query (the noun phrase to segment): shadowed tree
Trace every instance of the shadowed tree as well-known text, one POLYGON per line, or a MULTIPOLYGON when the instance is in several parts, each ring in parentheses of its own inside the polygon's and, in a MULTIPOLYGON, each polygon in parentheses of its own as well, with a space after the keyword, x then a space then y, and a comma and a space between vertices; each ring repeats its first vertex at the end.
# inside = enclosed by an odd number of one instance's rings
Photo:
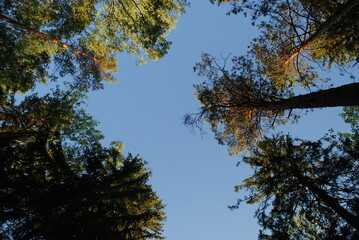
POLYGON ((198 114, 190 114, 186 116, 185 123, 191 125, 200 125, 202 120, 208 122, 211 126, 211 128, 220 144, 227 144, 231 149, 231 153, 238 153, 242 150, 251 145, 261 136, 263 131, 273 128, 274 124, 283 124, 290 120, 297 121, 298 114, 291 114, 292 109, 303 109, 359 105, 359 83, 354 83, 335 88, 328 89, 297 96, 293 96, 293 92, 291 88, 286 88, 278 89, 270 78, 263 74, 265 68, 256 61, 248 59, 250 57, 237 57, 232 59, 232 69, 229 73, 224 67, 220 67, 214 58, 208 55, 204 55, 201 63, 196 65, 196 69, 200 76, 204 76, 207 80, 201 84, 195 85, 196 95, 202 106, 198 114))
POLYGON ((237 208, 242 201, 252 204, 258 203, 259 207, 255 215, 262 228, 258 239, 357 239, 359 228, 359 213, 358 168, 359 146, 357 141, 352 139, 336 139, 329 137, 317 142, 313 142, 297 139, 293 140, 288 136, 277 135, 271 138, 266 138, 258 143, 258 146, 249 157, 244 157, 243 161, 251 166, 254 170, 254 174, 243 181, 243 184, 236 187, 236 191, 243 189, 249 191, 248 195, 231 208, 237 208))
POLYGON ((3 239, 149 239, 162 239, 162 223, 165 219, 162 203, 147 181, 151 175, 142 158, 130 156, 123 157, 121 143, 114 143, 108 148, 102 147, 99 141, 103 136, 95 128, 97 123, 81 109, 77 105, 79 100, 74 92, 62 92, 58 90, 51 96, 39 97, 35 95, 28 97, 18 105, 11 99, 2 103, 0 117, 1 126, 0 141, 0 210, 0 233, 3 239))
POLYGON ((71 1, 46 0, 22 1, 5 0, 0 2, 0 86, 2 91, 9 92, 24 92, 33 87, 36 82, 46 82, 47 78, 54 79, 68 75, 73 76, 77 85, 84 89, 92 88, 96 89, 101 87, 101 80, 113 81, 112 73, 116 71, 117 67, 116 53, 125 52, 139 56, 139 63, 148 59, 157 60, 165 55, 171 43, 165 39, 170 30, 174 28, 179 15, 184 12, 185 0, 143 0, 139 1, 129 0, 115 0, 105 1, 99 0, 71 1), (56 71, 49 74, 49 66, 56 71))

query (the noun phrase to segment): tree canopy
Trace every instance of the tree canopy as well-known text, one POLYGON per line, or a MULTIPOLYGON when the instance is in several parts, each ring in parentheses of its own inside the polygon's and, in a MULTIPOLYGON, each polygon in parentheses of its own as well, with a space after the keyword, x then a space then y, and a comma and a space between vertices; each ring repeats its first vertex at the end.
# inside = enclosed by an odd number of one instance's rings
POLYGON ((104 1, 100 0, 70 1, 47 0, 21 1, 6 0, 0 2, 0 58, 0 83, 2 92, 24 92, 33 87, 36 82, 46 82, 48 78, 53 79, 67 75, 74 76, 76 85, 84 89, 97 89, 101 87, 101 80, 114 81, 112 74, 117 70, 117 62, 116 53, 125 52, 139 56, 139 61, 143 62, 147 59, 157 60, 166 54, 171 43, 165 39, 169 31, 173 29, 179 15, 183 13, 187 0, 160 0, 150 1, 118 0, 104 1), (56 71, 49 72, 49 66, 56 71))
POLYGON ((79 100, 77 94, 57 90, 54 94, 41 97, 34 95, 27 97, 18 106, 12 98, 2 104, 0 116, 1 123, 0 146, 0 155, 2 160, 0 164, 0 232, 3 239, 162 239, 162 222, 165 218, 163 210, 164 205, 147 182, 151 173, 145 166, 146 162, 140 158, 129 155, 125 157, 122 152, 122 145, 115 142, 108 148, 102 146, 99 141, 103 137, 95 128, 97 123, 78 106, 79 100))

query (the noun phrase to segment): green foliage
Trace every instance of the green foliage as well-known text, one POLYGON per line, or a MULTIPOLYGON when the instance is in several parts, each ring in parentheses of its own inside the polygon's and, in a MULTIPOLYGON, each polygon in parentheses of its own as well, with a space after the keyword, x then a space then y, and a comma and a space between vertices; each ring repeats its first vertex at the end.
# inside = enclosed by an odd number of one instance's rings
POLYGON ((344 111, 341 115, 346 123, 350 124, 351 125, 351 129, 354 134, 354 136, 358 137, 359 135, 359 106, 354 106, 350 107, 346 107, 345 106, 344 111))
POLYGON ((122 144, 114 142, 110 148, 103 147, 99 141, 104 137, 95 128, 98 123, 81 108, 82 94, 75 91, 57 91, 39 98, 36 94, 27 97, 17 106, 14 99, 10 97, 2 102, 0 116, 1 129, 0 136, 0 205, 0 233, 3 239, 161 239, 162 223, 165 219, 163 205, 157 195, 147 183, 151 173, 145 166, 146 162, 138 157, 129 156, 125 157, 122 152, 122 144))
POLYGON ((170 30, 174 28, 179 15, 183 13, 186 5, 186 0, 143 0, 139 1, 129 0, 119 0, 51 1, 47 0, 25 1, 6 0, 0 3, 0 47, 0 54, 2 58, 0 62, 0 84, 3 92, 24 92, 33 87, 36 82, 46 82, 49 78, 53 80, 70 74, 75 80, 75 84, 81 89, 97 89, 102 87, 102 80, 111 81, 115 80, 112 75, 117 69, 116 53, 125 52, 138 56, 141 61, 149 59, 156 60, 164 56, 167 52, 171 43, 166 38, 170 30), (49 66, 57 70, 53 73, 49 73, 49 66))
POLYGON ((254 174, 243 181, 243 184, 236 187, 237 192, 242 189, 249 191, 249 195, 239 201, 233 208, 238 208, 240 202, 245 201, 250 204, 259 203, 259 207, 255 214, 259 223, 263 228, 259 235, 259 239, 356 239, 358 235, 358 201, 359 197, 358 186, 358 149, 358 143, 348 139, 336 139, 332 137, 328 137, 316 142, 294 139, 288 136, 277 135, 271 138, 264 138, 250 156, 244 158, 243 161, 251 166, 254 170, 254 174))

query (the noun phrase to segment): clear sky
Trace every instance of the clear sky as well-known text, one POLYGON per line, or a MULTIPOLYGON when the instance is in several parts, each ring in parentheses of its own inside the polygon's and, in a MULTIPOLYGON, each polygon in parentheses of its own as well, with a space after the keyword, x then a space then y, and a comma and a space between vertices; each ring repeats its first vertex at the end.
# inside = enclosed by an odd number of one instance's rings
MULTIPOLYGON (((233 191, 233 187, 246 177, 250 176, 250 170, 244 165, 236 166, 239 157, 229 157, 225 146, 218 145, 210 132, 202 137, 199 133, 192 133, 182 122, 183 115, 188 112, 195 112, 200 103, 194 98, 192 85, 201 81, 192 70, 195 63, 200 61, 201 53, 206 52, 216 56, 232 54, 237 55, 244 53, 249 42, 256 34, 256 28, 252 26, 249 21, 241 16, 225 16, 229 9, 224 3, 221 7, 210 4, 208 0, 193 0, 186 14, 180 18, 176 29, 172 31, 169 38, 173 43, 168 55, 159 61, 140 66, 135 66, 135 58, 123 55, 119 56, 119 72, 116 76, 120 82, 105 85, 105 89, 90 94, 87 111, 101 123, 99 127, 105 136, 105 145, 115 140, 123 141, 127 153, 138 154, 148 162, 148 167, 152 169, 151 184, 165 204, 167 218, 164 235, 170 240, 213 240, 256 239, 258 228, 256 221, 253 217, 256 207, 244 205, 238 210, 230 211, 227 206, 235 203, 239 195, 233 191)), ((339 130, 345 127, 338 115, 340 108, 326 110, 317 110, 309 113, 300 120, 300 124, 280 128, 294 136, 310 139, 319 139, 330 127, 339 130)))

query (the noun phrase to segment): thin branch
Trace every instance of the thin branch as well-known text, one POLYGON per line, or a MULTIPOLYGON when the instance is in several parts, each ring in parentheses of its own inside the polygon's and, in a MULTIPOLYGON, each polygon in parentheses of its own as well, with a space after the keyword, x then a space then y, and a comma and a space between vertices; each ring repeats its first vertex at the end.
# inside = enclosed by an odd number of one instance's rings
POLYGON ((355 7, 359 4, 359 0, 348 0, 342 7, 331 16, 320 26, 319 27, 316 32, 315 32, 304 42, 300 45, 298 49, 289 56, 285 63, 286 64, 288 64, 294 57, 298 55, 311 43, 317 38, 319 37, 326 31, 342 17, 352 10, 355 7))
POLYGON ((0 19, 13 25, 17 27, 25 30, 31 33, 36 36, 43 38, 56 44, 66 49, 68 49, 72 50, 75 54, 82 55, 96 62, 100 62, 102 60, 101 59, 94 57, 85 52, 75 48, 60 41, 51 37, 48 35, 34 29, 30 27, 16 21, 12 19, 1 14, 0 15, 0 19))

